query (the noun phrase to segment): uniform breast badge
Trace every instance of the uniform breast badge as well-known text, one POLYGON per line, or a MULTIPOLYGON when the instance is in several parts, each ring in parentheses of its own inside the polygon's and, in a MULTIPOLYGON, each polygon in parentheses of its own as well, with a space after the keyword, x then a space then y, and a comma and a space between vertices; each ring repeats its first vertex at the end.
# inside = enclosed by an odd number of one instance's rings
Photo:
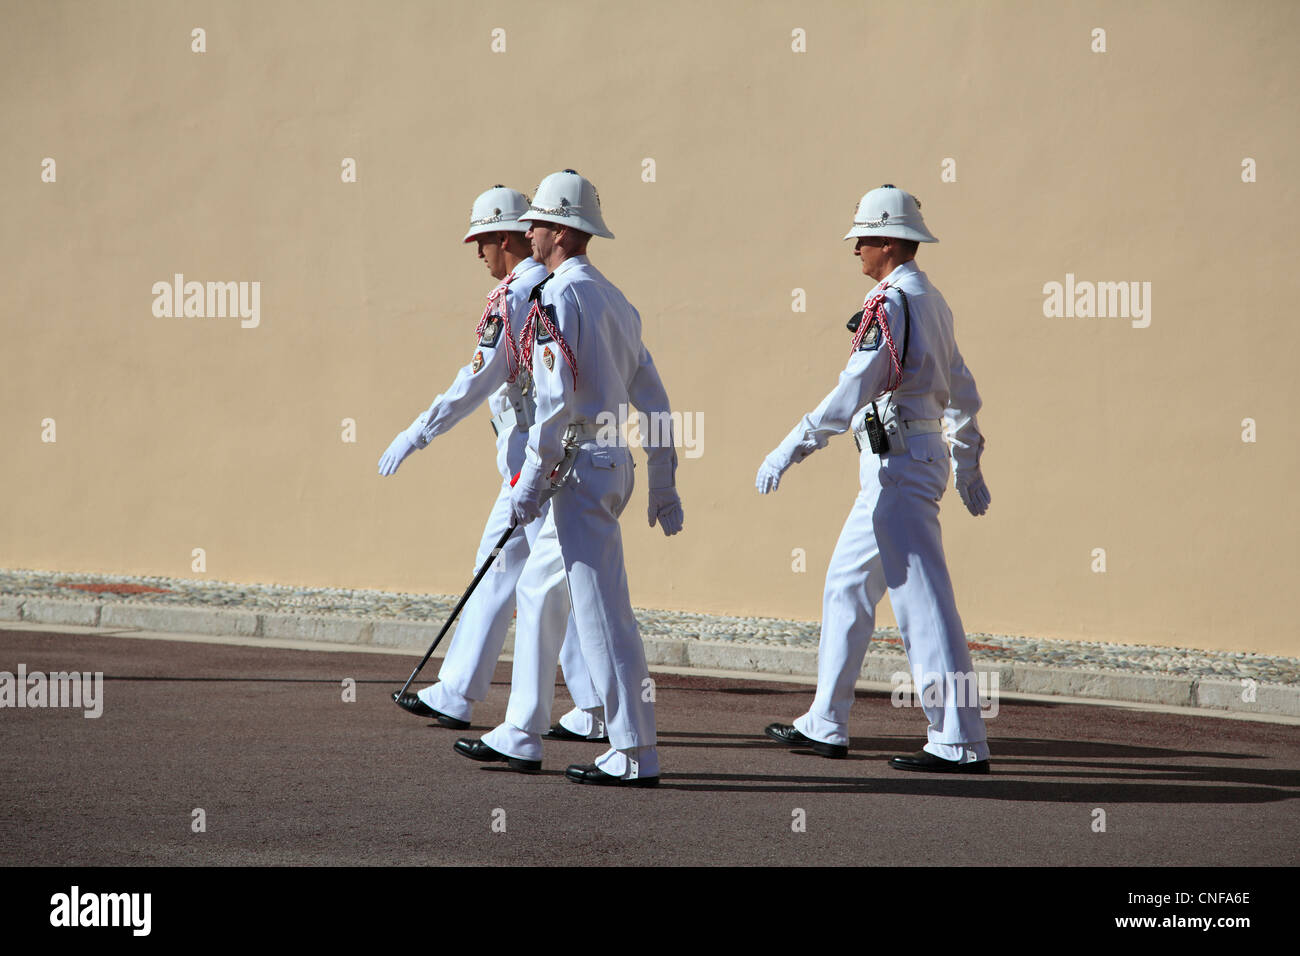
POLYGON ((484 327, 479 343, 482 347, 491 348, 496 346, 502 327, 502 323, 499 317, 494 316, 489 319, 484 327))
POLYGON ((556 323, 556 319, 554 306, 550 305, 545 305, 540 308, 545 312, 549 322, 538 322, 536 328, 536 336, 535 341, 540 344, 552 341, 552 336, 550 327, 556 323))
POLYGON ((859 350, 874 350, 878 348, 880 343, 880 328, 878 323, 873 321, 867 330, 859 346, 859 350))
POLYGON ((476 373, 483 367, 484 359, 482 351, 477 351, 474 357, 471 368, 472 368, 472 373, 476 373))

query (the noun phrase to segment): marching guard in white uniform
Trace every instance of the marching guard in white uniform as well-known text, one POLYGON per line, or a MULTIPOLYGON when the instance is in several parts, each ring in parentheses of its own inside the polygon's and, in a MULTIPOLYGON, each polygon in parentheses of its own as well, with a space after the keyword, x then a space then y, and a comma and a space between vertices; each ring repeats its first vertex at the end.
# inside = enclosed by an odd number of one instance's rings
POLYGON ((796 426, 760 467, 756 482, 760 494, 775 491, 785 470, 825 445, 830 437, 852 428, 860 448, 860 492, 845 523, 828 568, 824 592, 817 690, 811 709, 791 725, 771 724, 764 732, 773 739, 829 757, 847 756, 849 714, 855 686, 875 624, 875 606, 888 589, 910 665, 914 690, 930 723, 924 750, 891 759, 891 767, 906 770, 986 774, 989 756, 970 657, 942 547, 938 505, 947 485, 950 455, 942 433, 947 419, 956 489, 970 513, 982 516, 991 500, 979 468, 984 441, 974 418, 982 403, 954 339, 952 315, 943 297, 913 261, 917 243, 938 241, 925 227, 917 200, 889 184, 864 195, 847 238, 855 238, 863 272, 879 281, 868 294, 855 328, 850 357, 835 389, 796 426))
MULTIPOLYGON (((482 535, 475 566, 480 568, 511 521, 510 480, 523 464, 527 431, 535 413, 527 366, 521 365, 519 337, 526 321, 531 291, 546 276, 546 269, 531 257, 519 216, 529 208, 526 195, 499 185, 482 193, 474 202, 465 243, 477 241, 478 253, 499 283, 492 291, 477 330, 478 340, 472 360, 459 370, 451 386, 395 438, 379 463, 380 475, 392 475, 409 454, 425 447, 488 400, 496 435, 497 462, 503 481, 482 535)), ((495 563, 467 602, 439 672, 439 682, 396 700, 404 709, 454 729, 468 728, 474 702, 485 698, 515 609, 515 588, 536 533, 525 530, 510 536, 495 563)), ((601 706, 583 661, 570 620, 547 622, 569 637, 563 642, 562 668, 575 708, 547 733, 555 738, 605 740, 601 706)))
MULTIPOLYGON (((644 413, 667 415, 669 402, 649 352, 642 343, 640 315, 585 256, 591 235, 614 238, 604 224, 595 187, 570 169, 546 177, 522 221, 531 221, 532 254, 552 271, 535 289, 524 336, 524 367, 532 366, 538 413, 529 435, 525 462, 512 496, 511 508, 518 521, 540 527, 518 584, 519 619, 507 719, 480 740, 460 739, 454 749, 473 760, 505 761, 514 769, 531 773, 541 768, 542 733, 549 719, 559 638, 555 625, 572 612, 583 655, 604 711, 611 747, 591 765, 570 765, 565 777, 577 783, 651 787, 660 781, 652 686, 629 594, 618 520, 633 491, 633 459, 616 428, 608 424, 629 401, 644 413), (538 503, 547 480, 565 456, 566 445, 577 445, 571 472, 546 514, 538 503)), ((648 445, 649 524, 659 523, 666 536, 678 533, 684 516, 675 487, 676 454, 671 436, 648 445)))

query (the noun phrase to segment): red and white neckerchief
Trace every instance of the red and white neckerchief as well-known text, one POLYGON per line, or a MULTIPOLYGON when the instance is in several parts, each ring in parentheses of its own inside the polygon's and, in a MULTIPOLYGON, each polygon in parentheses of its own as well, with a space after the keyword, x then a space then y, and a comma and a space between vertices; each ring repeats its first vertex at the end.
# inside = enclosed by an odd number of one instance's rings
POLYGON ((883 392, 893 392, 902 382, 902 369, 897 350, 890 331, 884 306, 886 299, 885 292, 889 287, 889 283, 885 282, 879 287, 879 291, 867 298, 864 303, 862 317, 852 343, 851 354, 857 351, 866 333, 873 324, 879 326, 890 356, 891 369, 883 392))
POLYGON ((508 287, 517 277, 517 273, 511 272, 487 295, 487 305, 475 333, 481 339, 487 325, 495 313, 499 318, 503 326, 501 332, 504 336, 507 356, 507 381, 513 383, 516 379, 521 365, 518 345, 513 337, 509 318, 508 297, 508 287))
POLYGON ((520 351, 520 360, 523 366, 531 370, 532 366, 532 356, 535 337, 536 324, 539 320, 543 327, 555 342, 570 366, 572 371, 575 389, 578 381, 578 369, 572 352, 562 337, 558 329, 541 306, 540 301, 534 301, 531 307, 521 334, 520 351))

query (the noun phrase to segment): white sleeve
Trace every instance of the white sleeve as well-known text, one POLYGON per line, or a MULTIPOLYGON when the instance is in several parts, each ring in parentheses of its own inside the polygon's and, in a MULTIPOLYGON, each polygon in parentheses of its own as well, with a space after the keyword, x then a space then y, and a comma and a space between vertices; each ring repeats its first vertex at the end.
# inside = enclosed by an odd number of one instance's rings
POLYGON ((954 342, 949 381, 949 401, 944 413, 945 424, 952 450, 954 474, 960 476, 976 472, 979 468, 980 459, 985 443, 975 417, 982 405, 973 376, 965 364, 954 342))
POLYGON ((508 370, 504 337, 511 332, 498 319, 487 327, 477 343, 475 353, 469 364, 461 368, 447 391, 437 396, 429 408, 418 417, 408 431, 408 439, 418 448, 423 448, 434 438, 448 430, 475 410, 506 381, 508 370))
POLYGON ((648 461, 649 489, 674 488, 677 459, 669 399, 650 353, 642 342, 639 367, 628 387, 628 396, 633 405, 648 418, 649 434, 641 436, 648 461))
MULTIPOLYGON (((831 437, 849 430, 854 414, 865 405, 881 396, 889 380, 891 369, 890 353, 884 343, 884 337, 877 332, 873 344, 870 334, 865 336, 859 348, 853 352, 836 386, 811 413, 804 416, 780 444, 779 450, 790 462, 799 462, 816 450, 825 446, 831 437)), ((886 314, 894 339, 898 340, 898 323, 889 316, 889 306, 893 304, 886 301, 886 314)))

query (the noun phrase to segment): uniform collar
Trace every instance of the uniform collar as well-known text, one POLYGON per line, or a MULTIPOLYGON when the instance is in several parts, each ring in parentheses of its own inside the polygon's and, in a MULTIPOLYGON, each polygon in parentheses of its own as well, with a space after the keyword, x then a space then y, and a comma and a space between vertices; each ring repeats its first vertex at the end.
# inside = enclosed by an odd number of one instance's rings
POLYGON ((530 256, 517 263, 515 267, 511 270, 511 274, 517 276, 521 276, 530 270, 541 265, 530 256))
POLYGON ((556 269, 553 275, 559 275, 567 271, 571 268, 590 264, 588 258, 585 254, 568 258, 556 269))
POLYGON ((868 298, 878 292, 886 284, 892 287, 897 286, 900 280, 906 276, 920 273, 914 259, 898 265, 883 281, 877 283, 868 294, 868 298))
POLYGON ((914 259, 901 264, 886 277, 885 281, 892 286, 896 285, 904 276, 918 273, 919 271, 914 259))

